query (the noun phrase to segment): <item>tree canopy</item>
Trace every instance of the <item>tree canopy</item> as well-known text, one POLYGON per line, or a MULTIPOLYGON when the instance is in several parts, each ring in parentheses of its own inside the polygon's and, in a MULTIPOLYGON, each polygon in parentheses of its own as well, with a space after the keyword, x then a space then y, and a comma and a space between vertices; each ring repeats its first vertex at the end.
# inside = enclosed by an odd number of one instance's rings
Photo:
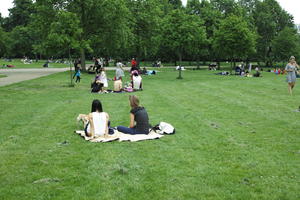
POLYGON ((112 0, 108 1, 98 0, 14 0, 14 6, 10 10, 9 16, 3 18, 0 14, 0 57, 7 57, 38 56, 46 58, 51 57, 63 58, 68 56, 69 49, 77 57, 81 57, 83 67, 85 62, 85 58, 99 57, 121 59, 127 60, 135 56, 138 60, 149 60, 160 59, 164 61, 193 60, 244 60, 262 61, 271 66, 273 61, 287 60, 289 55, 299 55, 299 34, 296 30, 292 16, 281 7, 276 0, 188 0, 185 8, 180 0, 112 0), (282 48, 287 46, 291 48, 282 48))

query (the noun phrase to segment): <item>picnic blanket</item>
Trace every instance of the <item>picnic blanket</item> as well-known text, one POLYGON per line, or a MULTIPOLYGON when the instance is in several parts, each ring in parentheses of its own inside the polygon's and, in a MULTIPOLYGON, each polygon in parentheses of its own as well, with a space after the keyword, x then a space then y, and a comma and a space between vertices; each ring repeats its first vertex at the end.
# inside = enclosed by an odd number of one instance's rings
POLYGON ((121 142, 122 141, 126 141, 135 142, 139 141, 146 140, 158 139, 164 136, 164 135, 156 133, 156 132, 152 130, 149 134, 135 134, 137 135, 125 134, 120 132, 116 130, 115 129, 114 134, 106 136, 92 137, 90 137, 86 136, 84 131, 82 130, 78 130, 74 132, 79 135, 85 139, 86 141, 95 142, 109 142, 117 140, 121 142))

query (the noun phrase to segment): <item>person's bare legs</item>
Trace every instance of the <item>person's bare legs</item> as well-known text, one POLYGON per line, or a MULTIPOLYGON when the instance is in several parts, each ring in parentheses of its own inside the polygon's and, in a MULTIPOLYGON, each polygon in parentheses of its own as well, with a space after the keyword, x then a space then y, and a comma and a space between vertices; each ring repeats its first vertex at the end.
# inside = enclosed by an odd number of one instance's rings
POLYGON ((295 82, 293 82, 291 88, 292 90, 294 88, 295 84, 295 82))
POLYGON ((288 83, 288 90, 290 95, 292 95, 292 83, 288 83))

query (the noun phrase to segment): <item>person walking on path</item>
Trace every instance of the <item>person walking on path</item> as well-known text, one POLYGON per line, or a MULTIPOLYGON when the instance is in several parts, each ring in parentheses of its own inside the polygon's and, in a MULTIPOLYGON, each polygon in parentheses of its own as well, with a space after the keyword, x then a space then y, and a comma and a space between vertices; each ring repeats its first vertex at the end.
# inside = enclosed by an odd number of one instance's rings
POLYGON ((285 69, 287 73, 288 90, 290 94, 291 95, 292 95, 292 91, 295 85, 296 79, 296 72, 299 67, 297 64, 294 56, 291 56, 289 60, 289 62, 286 66, 285 69))

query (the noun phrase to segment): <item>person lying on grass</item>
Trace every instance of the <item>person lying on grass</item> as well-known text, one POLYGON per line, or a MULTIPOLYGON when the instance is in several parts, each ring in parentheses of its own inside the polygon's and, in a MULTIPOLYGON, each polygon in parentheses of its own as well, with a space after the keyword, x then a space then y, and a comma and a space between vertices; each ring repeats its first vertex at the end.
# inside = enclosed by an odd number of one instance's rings
POLYGON ((94 99, 92 103, 91 111, 88 115, 80 114, 77 119, 78 120, 83 120, 84 122, 84 129, 86 136, 92 137, 107 136, 108 134, 109 119, 109 115, 105 112, 103 112, 102 106, 101 102, 97 99, 94 99))
POLYGON ((124 126, 118 126, 117 129, 118 131, 129 134, 148 134, 149 132, 150 125, 149 124, 149 120, 147 112, 143 106, 142 108, 139 104, 139 100, 138 97, 134 95, 130 95, 129 98, 129 102, 131 107, 130 116, 130 123, 129 128, 124 126))

